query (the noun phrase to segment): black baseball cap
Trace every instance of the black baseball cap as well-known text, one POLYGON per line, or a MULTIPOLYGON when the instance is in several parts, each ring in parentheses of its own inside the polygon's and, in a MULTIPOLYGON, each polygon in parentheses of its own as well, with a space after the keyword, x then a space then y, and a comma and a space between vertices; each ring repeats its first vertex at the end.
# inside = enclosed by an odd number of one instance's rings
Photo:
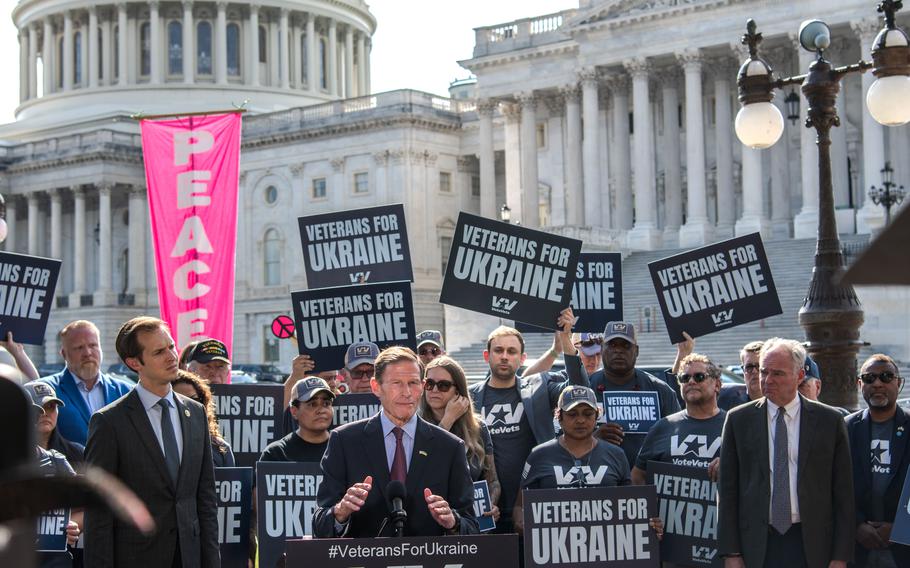
POLYGON ((187 361, 193 361, 204 364, 213 361, 220 361, 231 364, 228 352, 224 343, 215 339, 210 339, 199 342, 187 361))

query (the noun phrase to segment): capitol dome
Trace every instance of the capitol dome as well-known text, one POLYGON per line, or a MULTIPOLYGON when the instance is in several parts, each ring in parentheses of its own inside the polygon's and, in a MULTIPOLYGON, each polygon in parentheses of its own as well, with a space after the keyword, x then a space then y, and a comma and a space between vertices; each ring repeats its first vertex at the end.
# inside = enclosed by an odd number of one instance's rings
POLYGON ((17 120, 50 125, 76 122, 110 114, 187 112, 227 108, 247 100, 250 111, 267 112, 369 94, 370 90, 369 53, 376 20, 363 0, 160 1, 20 0, 11 14, 20 39, 20 104, 16 111, 17 120))

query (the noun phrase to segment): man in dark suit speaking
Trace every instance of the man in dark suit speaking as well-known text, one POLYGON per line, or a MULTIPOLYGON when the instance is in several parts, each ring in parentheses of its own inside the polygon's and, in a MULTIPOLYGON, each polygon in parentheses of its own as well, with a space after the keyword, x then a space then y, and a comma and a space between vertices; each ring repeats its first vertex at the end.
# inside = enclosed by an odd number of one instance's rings
POLYGON ((855 522, 850 450, 843 418, 837 410, 798 395, 798 385, 804 375, 805 349, 796 341, 774 338, 765 342, 760 353, 761 388, 765 396, 728 412, 723 432, 720 465, 718 525, 719 554, 725 558, 725 567, 844 568, 853 557, 855 522))
POLYGON ((217 568, 220 564, 214 473, 209 432, 205 409, 198 403, 173 391, 171 384, 176 378, 178 370, 176 349, 165 322, 151 317, 137 317, 121 326, 116 341, 116 349, 124 363, 139 374, 138 385, 129 394, 94 414, 90 422, 86 454, 87 461, 118 477, 142 499, 155 521, 157 532, 147 537, 117 520, 108 512, 89 510, 86 516, 85 565, 94 568, 118 567, 181 568, 217 568))
POLYGON ((321 464, 324 476, 317 495, 318 507, 314 514, 313 531, 315 537, 364 537, 389 536, 393 534, 390 518, 392 483, 399 481, 406 489, 402 504, 408 518, 403 531, 404 536, 425 536, 478 533, 478 527, 473 511, 473 492, 463 442, 454 435, 419 418, 416 413, 423 386, 419 359, 409 348, 392 347, 381 352, 375 361, 375 375, 371 382, 373 392, 379 397, 382 407, 379 413, 370 418, 347 424, 333 431, 321 464))

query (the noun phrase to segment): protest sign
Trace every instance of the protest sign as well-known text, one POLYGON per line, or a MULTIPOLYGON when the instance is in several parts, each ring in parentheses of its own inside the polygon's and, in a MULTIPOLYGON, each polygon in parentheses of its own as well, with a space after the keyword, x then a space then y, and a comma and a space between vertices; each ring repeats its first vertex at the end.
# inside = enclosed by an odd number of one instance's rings
POLYGON ((710 245, 649 263, 649 269, 671 342, 676 343, 684 340, 682 331, 696 337, 783 313, 759 232, 710 245))
POLYGON ((621 425, 625 434, 647 434, 651 427, 661 418, 659 398, 657 393, 652 391, 604 391, 603 395, 605 422, 614 423, 621 425))
POLYGON ((905 479, 892 528, 891 535, 891 542, 899 543, 910 546, 910 475, 907 475, 905 479))
POLYGON ((252 506, 252 487, 253 469, 248 467, 239 467, 227 468, 215 467, 215 475, 216 497, 218 505, 217 515, 219 544, 221 557, 221 568, 244 568, 248 567, 250 537, 249 537, 252 506))
POLYGON ((660 515, 664 525, 664 535, 661 544, 661 560, 684 566, 723 566, 723 560, 717 553, 717 484, 709 479, 707 468, 689 467, 660 462, 649 461, 647 465, 647 483, 656 487, 660 515))
POLYGON ((36 548, 38 552, 61 552, 66 551, 66 528, 70 519, 70 509, 66 508, 46 511, 37 517, 37 546, 36 548))
POLYGON ((49 315, 52 308, 54 295, 61 264, 59 260, 5 252, 0 252, 0 338, 6 339, 7 332, 12 332, 15 341, 26 344, 39 345, 43 343, 49 315))
POLYGON ((344 424, 371 417, 377 414, 380 407, 380 403, 378 397, 371 393, 349 393, 336 396, 333 402, 334 413, 331 428, 335 428, 344 424))
POLYGON ((482 533, 494 530, 497 526, 492 516, 484 516, 484 513, 492 511, 492 501, 487 480, 481 480, 473 483, 474 493, 474 512, 478 522, 479 528, 482 533))
POLYGON ((362 341, 370 341, 377 344, 381 349, 394 345, 400 345, 415 348, 415 329, 410 282, 394 282, 329 288, 292 292, 291 297, 293 306, 299 353, 310 355, 315 364, 314 373, 343 367, 345 351, 350 344, 362 341))
POLYGON ((555 328, 559 312, 569 305, 576 274, 581 241, 488 219, 462 212, 459 216, 450 253, 439 302, 495 316, 505 317, 551 330, 555 328))
POLYGON ((253 466, 267 445, 273 441, 283 436, 282 408, 284 393, 282 384, 213 384, 211 386, 221 434, 234 451, 236 465, 243 467, 253 466))
POLYGON ((312 534, 312 519, 316 506, 316 495, 323 478, 319 463, 289 462, 258 462, 256 466, 257 486, 257 530, 259 546, 259 566, 275 566, 285 551, 285 543, 287 539, 304 537, 312 534))
POLYGON ((309 289, 358 284, 397 281, 413 281, 413 277, 403 205, 397 204, 361 209, 337 211, 329 213, 299 217, 298 221, 308 285, 309 289))
MULTIPOLYGON (((574 314, 578 319, 572 330, 581 333, 603 333, 608 321, 621 321, 623 317, 623 305, 621 263, 622 254, 618 253, 580 253, 570 303, 574 314)), ((545 332, 549 330, 517 322, 515 328, 524 333, 545 332)))
POLYGON ((656 511, 656 494, 653 486, 622 486, 593 488, 525 490, 523 494, 524 532, 524 555, 526 568, 541 566, 604 566, 607 561, 612 568, 655 568, 659 566, 658 541, 648 522, 656 511))

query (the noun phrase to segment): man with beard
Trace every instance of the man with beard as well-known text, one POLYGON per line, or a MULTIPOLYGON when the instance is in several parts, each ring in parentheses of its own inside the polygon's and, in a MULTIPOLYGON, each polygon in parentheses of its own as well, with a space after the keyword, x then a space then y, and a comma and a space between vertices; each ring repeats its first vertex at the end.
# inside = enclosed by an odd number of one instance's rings
MULTIPOLYGON (((678 399, 675 393, 667 383, 646 372, 636 369, 635 365, 639 352, 636 333, 633 324, 626 322, 612 321, 607 324, 604 334, 602 355, 604 368, 590 376, 590 386, 596 393, 622 391, 649 391, 657 393, 661 418, 680 411, 678 399)), ((622 448, 630 464, 634 464, 645 437, 640 434, 625 435, 621 426, 615 423, 606 423, 599 428, 598 436, 622 448)))
POLYGON ((723 410, 727 411, 735 407, 758 399, 762 397, 761 384, 759 370, 759 354, 763 345, 763 341, 754 341, 745 345, 740 352, 740 357, 745 385, 727 385, 722 388, 718 398, 718 406, 723 410))
POLYGON ((91 321, 77 320, 66 325, 60 332, 61 354, 66 364, 64 371, 39 379, 52 387, 64 404, 60 407, 57 428, 60 433, 65 439, 85 446, 91 416, 100 409, 127 394, 134 387, 131 383, 101 373, 102 355, 99 330, 91 321))
POLYGON ((559 373, 547 372, 519 377, 515 374, 526 358, 524 341, 520 331, 502 325, 489 335, 484 357, 490 368, 490 376, 484 381, 476 383, 469 388, 475 411, 482 416, 490 432, 494 448, 494 458, 502 489, 499 507, 502 515, 497 524, 497 532, 505 533, 512 532, 512 512, 519 489, 522 468, 532 448, 553 439, 556 435, 553 418, 553 411, 564 388, 569 385, 587 386, 587 381, 571 338, 571 329, 575 319, 570 307, 561 312, 557 322, 559 338, 566 362, 566 371, 559 373))
POLYGON ((640 486, 646 483, 647 465, 650 460, 692 467, 707 467, 710 475, 716 480, 716 476, 722 431, 726 413, 717 407, 717 395, 721 387, 720 370, 708 357, 693 352, 682 359, 678 379, 686 408, 657 422, 647 434, 631 474, 633 483, 640 486))
POLYGON ((903 380, 893 359, 887 355, 875 354, 868 358, 861 367, 859 383, 868 409, 852 414, 846 421, 851 450, 856 504, 856 567, 874 566, 884 568, 910 565, 910 546, 888 542, 910 462, 910 452, 907 447, 910 436, 910 411, 897 406, 896 401, 903 385, 903 380))

